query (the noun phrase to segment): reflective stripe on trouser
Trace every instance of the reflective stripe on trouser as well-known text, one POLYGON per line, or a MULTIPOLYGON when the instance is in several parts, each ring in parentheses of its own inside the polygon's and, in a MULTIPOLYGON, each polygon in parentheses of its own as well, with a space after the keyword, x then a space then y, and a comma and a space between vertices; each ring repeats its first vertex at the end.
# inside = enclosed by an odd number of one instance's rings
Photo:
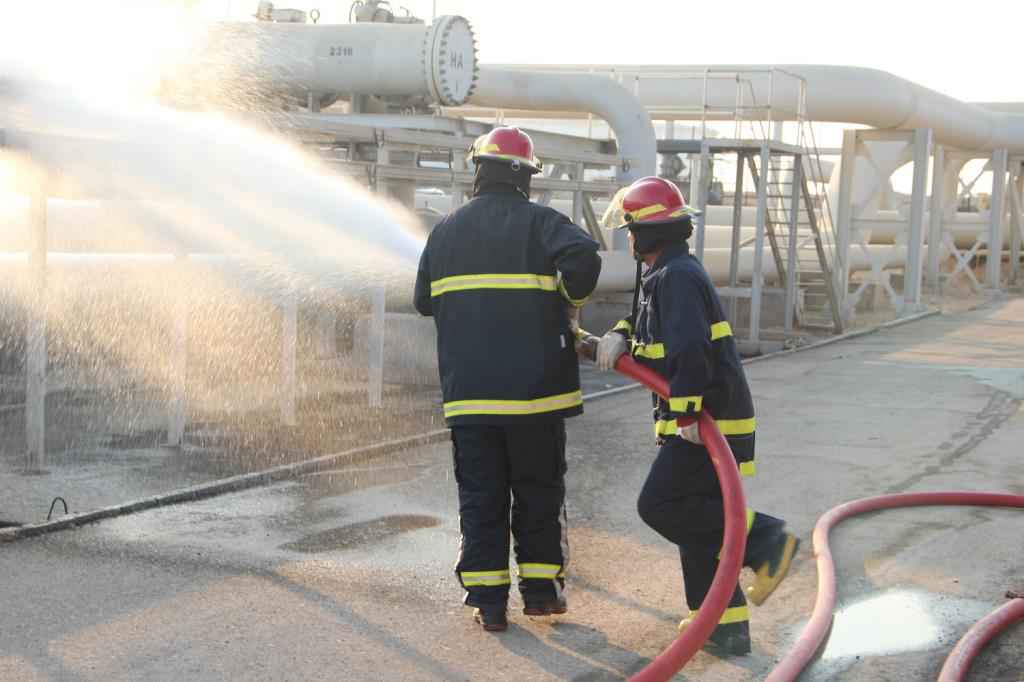
POLYGON ((506 603, 511 582, 508 567, 510 532, 515 538, 515 556, 520 569, 520 590, 544 598, 557 594, 568 559, 565 528, 564 497, 565 493, 564 422, 556 421, 529 424, 454 426, 452 432, 454 468, 459 495, 460 528, 462 539, 456 573, 466 592, 466 603, 475 606, 506 603), (552 578, 550 566, 557 567, 552 578))
MULTIPOLYGON (((749 621, 749 609, 745 604, 741 606, 731 606, 726 608, 718 622, 721 625, 743 622, 749 621)), ((698 615, 699 609, 690 610, 687 620, 692 621, 698 615)))
MULTIPOLYGON (((756 427, 756 418, 728 420, 716 420, 716 424, 727 439, 733 437, 734 441, 740 436, 752 435, 756 427)), ((656 420, 654 424, 655 435, 659 438, 671 438, 677 436, 678 426, 676 420, 656 420)), ((756 475, 756 463, 753 459, 748 461, 738 462, 738 466, 741 476, 750 477, 756 475)), ((736 455, 737 444, 733 442, 731 444, 736 455)))
MULTIPOLYGON (((644 522, 680 549, 688 605, 692 609, 699 608, 709 588, 718 564, 717 557, 721 549, 724 520, 721 492, 714 468, 704 448, 678 438, 666 439, 656 456, 638 499, 638 510, 644 522)), ((785 521, 748 510, 745 520, 749 527, 743 566, 759 566, 781 531, 785 521)), ((746 603, 738 588, 731 606, 741 606, 746 603)))
POLYGON ((507 568, 502 570, 486 571, 463 571, 458 574, 464 587, 481 586, 498 586, 510 584, 510 572, 507 568))

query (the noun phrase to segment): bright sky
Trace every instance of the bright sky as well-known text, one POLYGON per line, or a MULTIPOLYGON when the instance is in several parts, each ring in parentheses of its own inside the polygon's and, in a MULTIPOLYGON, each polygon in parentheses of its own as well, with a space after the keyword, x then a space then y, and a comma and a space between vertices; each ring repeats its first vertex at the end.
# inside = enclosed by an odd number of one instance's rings
MULTIPOLYGON (((705 0, 698 2, 663 0, 620 2, 585 0, 520 0, 502 2, 475 0, 436 0, 437 14, 459 14, 469 18, 477 34, 483 63, 655 63, 660 64, 825 63, 879 68, 965 101, 1024 101, 1024 84, 1019 80, 1024 4, 1014 0, 976 0, 972 2, 937 0, 858 0, 844 3, 833 0, 705 0)), ((320 9, 322 22, 346 22, 351 3, 346 0, 276 0, 276 8, 320 9)), ((256 0, 193 0, 207 16, 241 18, 255 13, 256 0)), ((393 7, 403 6, 429 21, 434 3, 430 0, 394 0, 393 7)))

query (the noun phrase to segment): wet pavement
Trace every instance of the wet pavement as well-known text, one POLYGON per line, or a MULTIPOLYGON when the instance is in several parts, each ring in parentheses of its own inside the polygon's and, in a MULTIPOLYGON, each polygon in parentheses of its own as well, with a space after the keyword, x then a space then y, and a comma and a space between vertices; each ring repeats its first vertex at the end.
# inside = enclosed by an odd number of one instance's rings
MULTIPOLYGON (((471 620, 451 571, 460 538, 449 448, 444 443, 382 457, 372 462, 192 504, 155 510, 0 547, 0 680, 256 679, 435 680, 613 680, 634 673, 674 639, 676 622, 685 614, 677 553, 636 517, 635 501, 653 454, 648 398, 633 391, 588 403, 585 416, 569 422, 570 613, 547 620, 521 616, 515 595, 509 632, 485 635, 471 620)), ((747 366, 759 414, 758 474, 746 487, 751 506, 785 518, 804 539, 821 513, 842 501, 889 492, 964 489, 1024 493, 1024 394, 1024 299, 1011 299, 968 313, 937 317, 840 343, 747 366)), ((995 509, 931 508, 888 511, 845 522, 832 535, 841 601, 829 643, 805 680, 934 680, 952 644, 977 618, 1003 603, 1003 593, 1024 580, 1021 512, 995 509)), ((764 607, 752 608, 753 654, 733 661, 699 653, 678 679, 761 680, 791 644, 814 604, 815 576, 808 541, 791 575, 764 607)), ((1014 680, 1024 677, 1024 627, 1018 626, 991 645, 972 668, 973 679, 1014 680)))

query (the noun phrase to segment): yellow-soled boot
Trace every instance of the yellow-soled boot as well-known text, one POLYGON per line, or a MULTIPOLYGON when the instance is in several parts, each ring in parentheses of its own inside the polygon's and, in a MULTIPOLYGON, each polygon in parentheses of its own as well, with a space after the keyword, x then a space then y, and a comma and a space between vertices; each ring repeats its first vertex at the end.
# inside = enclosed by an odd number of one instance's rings
MULTIPOLYGON (((704 646, 706 650, 717 655, 739 656, 749 654, 751 650, 748 610, 746 606, 727 608, 718 624, 709 637, 704 646)), ((698 611, 692 611, 689 616, 681 621, 677 627, 681 634, 696 617, 698 611)))
POLYGON ((772 594, 788 573, 792 560, 800 545, 800 540, 789 533, 783 533, 780 538, 769 559, 755 569, 755 581, 746 589, 746 595, 749 600, 756 605, 760 605, 772 594))

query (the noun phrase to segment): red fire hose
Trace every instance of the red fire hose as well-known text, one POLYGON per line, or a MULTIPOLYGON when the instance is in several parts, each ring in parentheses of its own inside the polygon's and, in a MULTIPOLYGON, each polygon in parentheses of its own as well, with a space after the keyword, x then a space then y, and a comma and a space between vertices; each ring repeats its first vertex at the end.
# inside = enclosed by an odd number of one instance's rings
MULTIPOLYGON (((658 682, 670 679, 689 661, 702 646, 717 625, 731 598, 741 570, 746 540, 746 510, 741 481, 732 451, 708 411, 704 409, 699 416, 698 426, 700 437, 708 451, 721 485, 725 517, 723 546, 712 584, 697 615, 678 638, 649 664, 630 679, 635 682, 658 682)), ((625 355, 614 365, 617 371, 636 380, 667 400, 669 395, 668 383, 663 377, 625 355)))
POLYGON ((959 641, 946 660, 938 678, 938 682, 959 682, 964 680, 973 659, 987 644, 1003 630, 1015 622, 1024 620, 1024 598, 1015 598, 1008 603, 992 612, 976 623, 959 641))
MULTIPOLYGON (((707 448, 722 487, 725 524, 722 552, 712 585, 698 614, 680 636, 651 663, 630 679, 636 682, 650 682, 668 680, 680 670, 707 640, 727 606, 741 569, 746 538, 745 527, 745 504, 741 483, 731 450, 715 424, 713 417, 705 409, 699 419, 700 436, 707 448)), ((814 529, 812 543, 818 571, 818 594, 812 615, 793 648, 767 678, 767 682, 790 682, 796 679, 819 651, 831 627, 836 600, 835 571, 827 536, 832 528, 847 518, 869 512, 900 507, 950 505, 1024 508, 1024 496, 964 491, 888 495, 852 501, 835 507, 820 518, 814 529)), ((961 682, 976 654, 997 634, 1014 622, 1024 619, 1024 599, 1016 598, 978 623, 964 636, 950 655, 940 675, 939 682, 961 682)), ((616 362, 615 369, 667 399, 669 393, 667 380, 625 355, 616 362)), ((580 354, 594 359, 597 338, 587 336, 579 346, 580 354)))
MULTIPOLYGON (((818 594, 812 615, 793 648, 767 678, 767 682, 789 682, 796 679, 818 652, 831 626, 836 599, 836 587, 834 566, 828 541, 828 534, 834 526, 849 517, 868 512, 901 507, 943 505, 995 506, 1024 508, 1024 496, 992 493, 964 492, 932 492, 890 495, 862 499, 837 506, 821 517, 815 526, 812 543, 818 571, 818 594)), ((1010 622, 1004 613, 987 639, 973 639, 974 652, 1010 622)), ((964 673, 970 660, 968 657, 963 668, 964 673)), ((941 680, 961 679, 953 677, 941 680)))

